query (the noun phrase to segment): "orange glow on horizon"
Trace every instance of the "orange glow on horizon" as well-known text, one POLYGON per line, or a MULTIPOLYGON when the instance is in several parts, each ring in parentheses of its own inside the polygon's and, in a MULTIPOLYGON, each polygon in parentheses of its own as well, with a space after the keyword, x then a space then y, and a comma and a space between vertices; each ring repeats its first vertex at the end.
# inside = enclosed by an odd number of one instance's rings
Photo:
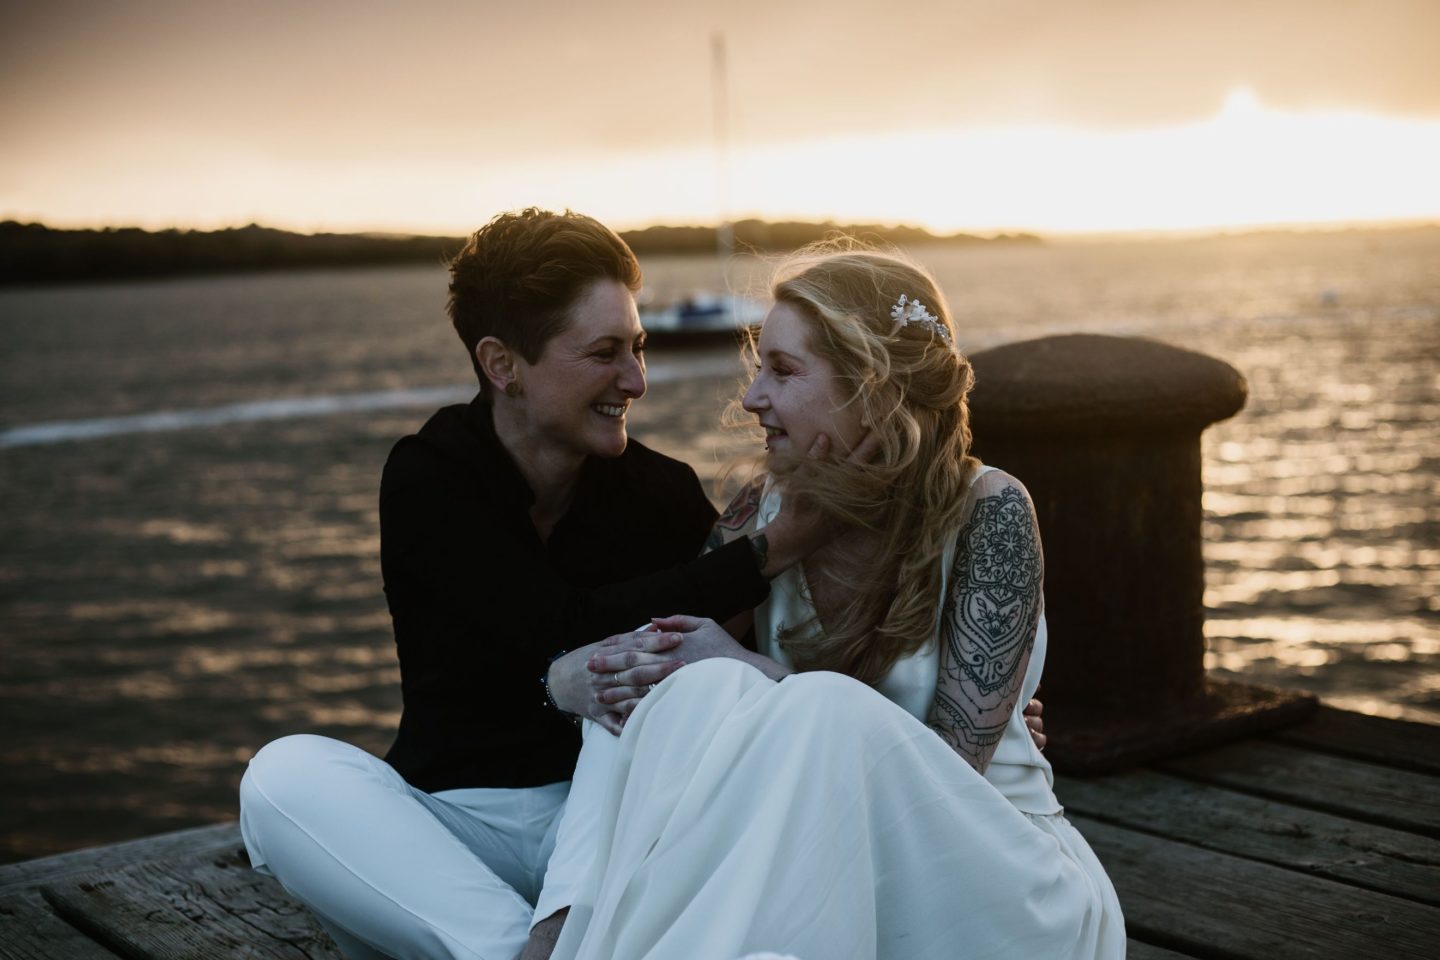
POLYGON ((1127 132, 1098 132, 1058 127, 1002 127, 965 131, 923 131, 750 151, 736 177, 737 191, 771 216, 823 212, 836 219, 917 223, 938 231, 1029 231, 1052 234, 1152 231, 1194 231, 1296 224, 1426 220, 1440 215, 1440 120, 1406 120, 1346 112, 1286 113, 1265 108, 1246 89, 1232 91, 1218 115, 1204 122, 1127 132))

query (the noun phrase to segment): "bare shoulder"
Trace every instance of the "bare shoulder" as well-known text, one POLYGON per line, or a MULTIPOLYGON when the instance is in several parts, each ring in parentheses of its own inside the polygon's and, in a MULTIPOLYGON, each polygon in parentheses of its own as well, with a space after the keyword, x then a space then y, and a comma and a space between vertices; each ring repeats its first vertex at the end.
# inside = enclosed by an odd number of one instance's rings
POLYGON ((1007 490, 1011 490, 1015 496, 1027 504, 1031 503, 1030 494, 1021 481, 1002 469, 993 468, 978 476, 970 488, 975 500, 1003 494, 1007 490))

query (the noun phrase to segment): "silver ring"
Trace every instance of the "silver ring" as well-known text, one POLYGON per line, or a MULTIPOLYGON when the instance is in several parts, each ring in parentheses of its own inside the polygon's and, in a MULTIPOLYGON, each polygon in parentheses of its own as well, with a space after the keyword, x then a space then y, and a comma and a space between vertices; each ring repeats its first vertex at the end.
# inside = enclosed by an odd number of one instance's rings
POLYGON ((656 688, 656 684, 652 683, 647 686, 647 693, 651 692, 656 688))

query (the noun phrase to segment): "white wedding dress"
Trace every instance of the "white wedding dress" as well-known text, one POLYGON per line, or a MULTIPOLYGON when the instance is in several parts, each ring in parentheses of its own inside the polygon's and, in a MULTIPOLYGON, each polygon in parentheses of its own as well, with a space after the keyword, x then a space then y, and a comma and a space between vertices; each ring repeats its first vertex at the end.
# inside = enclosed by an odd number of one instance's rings
MULTIPOLYGON (((557 850, 571 846, 578 830, 597 845, 591 872, 576 894, 553 960, 732 960, 748 953, 775 952, 806 960, 960 960, 964 958, 1124 958, 1125 938, 1119 904, 1101 865, 1055 801, 1051 769, 1028 735, 1020 712, 1038 686, 1047 642, 1043 617, 1015 711, 983 777, 925 724, 935 691, 939 661, 938 639, 900 663, 874 688, 834 672, 801 673, 778 683, 739 661, 719 658, 689 665, 659 685, 633 714, 619 740, 589 724, 557 850)), ((808 622, 814 613, 798 567, 773 581, 771 597, 755 616, 760 652, 784 662, 776 637, 782 625, 808 622)), ((780 508, 773 491, 762 502, 760 523, 769 522, 780 508)))

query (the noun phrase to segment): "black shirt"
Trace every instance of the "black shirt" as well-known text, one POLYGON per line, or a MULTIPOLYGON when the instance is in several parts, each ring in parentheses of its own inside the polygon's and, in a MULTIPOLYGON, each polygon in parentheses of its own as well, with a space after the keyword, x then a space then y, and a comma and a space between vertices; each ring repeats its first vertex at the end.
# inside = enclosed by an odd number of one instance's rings
POLYGON ((581 742, 574 724, 546 705, 539 680, 553 655, 639 626, 651 617, 683 613, 723 620, 762 601, 769 590, 744 539, 696 559, 716 514, 691 467, 630 441, 620 458, 586 460, 571 507, 543 543, 528 516, 534 495, 496 436, 489 407, 479 400, 439 410, 417 434, 403 438, 392 450, 383 473, 380 502, 382 572, 400 660, 404 708, 397 737, 386 758, 412 785, 429 792, 460 787, 523 787, 570 779, 581 742))

